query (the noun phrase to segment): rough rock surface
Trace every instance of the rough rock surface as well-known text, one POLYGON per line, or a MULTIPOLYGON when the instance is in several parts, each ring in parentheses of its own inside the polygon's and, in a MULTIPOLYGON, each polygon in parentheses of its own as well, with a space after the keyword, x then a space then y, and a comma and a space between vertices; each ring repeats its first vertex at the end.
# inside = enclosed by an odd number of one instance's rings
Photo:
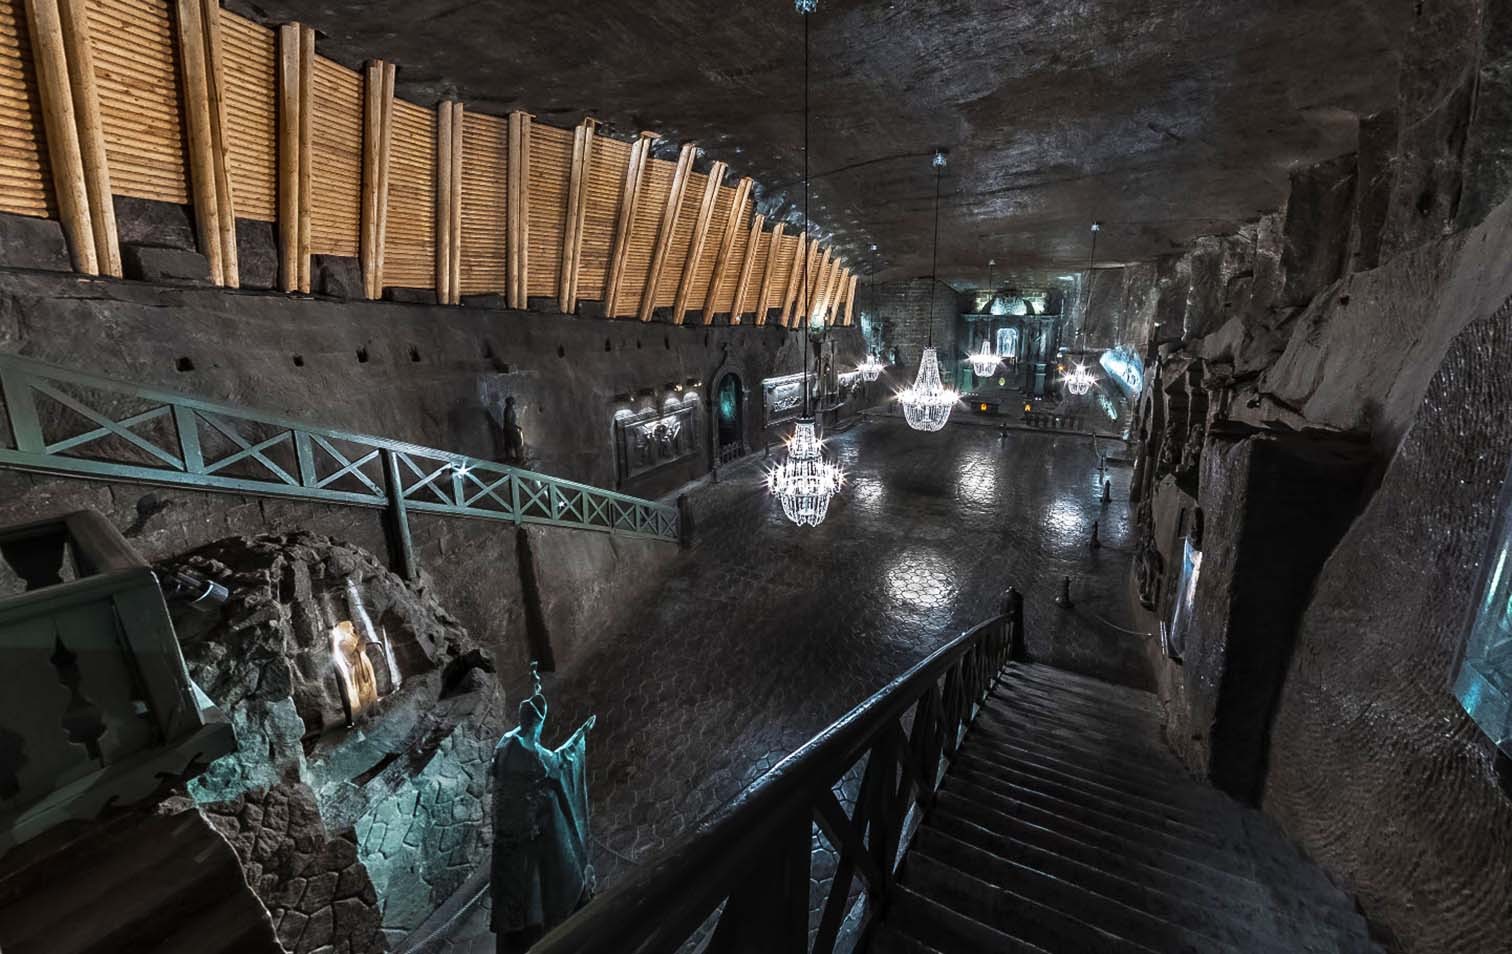
POLYGON ((121 248, 122 265, 124 276, 129 279, 157 283, 205 285, 210 283, 209 265, 204 255, 195 251, 145 244, 123 244, 121 248))
POLYGON ((1384 925, 1404 951, 1493 951, 1504 947, 1512 925, 1512 805, 1496 781, 1490 748, 1449 691, 1480 564, 1491 534, 1498 488, 1512 453, 1512 420, 1503 412, 1512 398, 1512 337, 1508 331, 1509 308, 1481 317, 1454 340, 1372 502, 1327 562, 1299 630, 1297 647, 1273 730, 1271 765, 1263 803, 1323 864, 1346 877, 1370 915, 1384 925))
POLYGON ((72 269, 69 251, 61 226, 56 220, 0 213, 0 266, 4 267, 68 271, 72 269))
POLYGON ((368 553, 326 538, 302 533, 224 539, 168 563, 226 584, 232 596, 218 614, 205 618, 184 612, 178 621, 185 659, 198 685, 232 716, 240 751, 214 763, 189 789, 236 846, 253 888, 272 914, 280 938, 294 954, 332 949, 357 954, 376 952, 407 934, 474 869, 485 849, 487 771, 493 745, 507 724, 503 692, 491 674, 493 666, 468 635, 427 593, 389 572, 368 553), (353 619, 346 596, 349 579, 355 583, 371 620, 392 642, 403 684, 386 693, 349 728, 331 664, 329 630, 339 619, 353 619))

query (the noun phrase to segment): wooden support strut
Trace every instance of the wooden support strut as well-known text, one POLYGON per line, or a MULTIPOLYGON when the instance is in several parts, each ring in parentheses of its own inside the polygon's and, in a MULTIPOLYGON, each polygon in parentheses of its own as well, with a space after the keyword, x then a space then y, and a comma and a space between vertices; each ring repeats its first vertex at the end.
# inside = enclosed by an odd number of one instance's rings
POLYGON ((529 283, 529 266, 528 251, 530 134, 532 115, 521 110, 509 113, 507 208, 507 267, 506 293, 508 308, 526 309, 529 283))
POLYGON ((367 64, 364 71, 364 104, 361 227, 360 255, 365 298, 376 299, 382 296, 383 283, 382 278, 383 248, 386 232, 388 154, 390 138, 389 119, 391 115, 395 67, 375 59, 367 64))
POLYGON ((201 0, 176 0, 177 35, 190 173, 191 194, 199 249, 206 256, 212 281, 219 286, 227 282, 220 226, 220 211, 217 192, 209 85, 211 81, 204 40, 205 27, 201 0))
MULTIPOLYGON (((711 324, 716 311, 718 295, 731 261, 733 246, 741 224, 741 218, 753 184, 749 177, 743 177, 738 183, 725 222, 701 316, 704 324, 711 324)), ((731 316, 732 324, 738 317, 738 312, 732 309, 731 316)))
POLYGON ((618 212, 614 242, 608 267, 603 302, 605 314, 610 317, 619 317, 618 305, 628 250, 633 239, 633 227, 640 201, 645 168, 651 146, 657 137, 655 133, 643 131, 631 150, 618 212))
POLYGON ((810 243, 806 236, 799 235, 795 249, 791 269, 781 303, 780 324, 785 328, 790 326, 794 306, 797 298, 798 290, 803 273, 803 265, 810 243))
POLYGON ((60 221, 69 247, 75 270, 85 274, 100 274, 100 264, 91 211, 67 54, 69 48, 58 0, 27 0, 26 7, 34 62, 37 73, 46 139, 60 221))
POLYGON ((689 305, 693 284, 698 271, 708 237, 711 218, 727 168, 727 164, 717 161, 712 164, 701 199, 678 287, 674 300, 673 317, 675 323, 682 324, 689 305))
POLYGON ((827 247, 821 256, 817 272, 811 272, 808 306, 804 314, 806 320, 812 321, 817 317, 822 317, 824 305, 824 298, 830 281, 831 273, 837 263, 832 259, 833 251, 827 247))
POLYGON ((435 285, 438 304, 451 304, 451 291, 450 287, 452 247, 451 213, 453 188, 451 155, 454 147, 452 115, 456 104, 451 101, 443 101, 437 104, 436 166, 437 174, 435 225, 435 285))
POLYGON ((597 121, 586 117, 575 129, 561 261, 558 301, 560 313, 569 314, 576 312, 578 278, 581 266, 581 253, 588 203, 594 133, 597 121))
POLYGON ((660 277, 665 266, 676 225, 677 215, 680 210, 697 147, 692 143, 685 143, 681 150, 666 204, 663 210, 641 299, 638 317, 643 323, 652 319, 660 277))
POLYGON ((756 304, 755 323, 759 326, 767 324, 769 309, 773 306, 772 300, 772 287, 780 257, 781 241, 784 230, 784 223, 778 223, 769 237, 766 265, 756 304))
POLYGON ((288 23, 279 28, 278 117, 279 146, 278 151, 280 274, 281 288, 286 292, 308 292, 310 288, 310 190, 312 150, 314 31, 297 23, 288 23))
POLYGON ((824 326, 833 324, 833 317, 838 305, 838 300, 845 272, 838 259, 834 259, 831 264, 831 270, 828 283, 822 295, 819 303, 818 312, 824 326))
POLYGON ((89 24, 84 0, 60 0, 59 8, 67 56, 69 76, 92 233, 99 273, 113 277, 123 275, 105 137, 101 117, 89 24))
POLYGON ((764 215, 756 214, 753 219, 737 279, 730 314, 731 324, 740 324, 748 296, 748 287, 755 260, 760 251, 760 240, 765 220, 764 215))
POLYGON ((452 204, 450 209, 451 251, 449 287, 453 304, 460 304, 461 290, 461 265, 463 252, 462 235, 462 220, 464 141, 463 137, 464 121, 464 105, 459 102, 454 105, 452 120, 452 135, 453 147, 451 157, 452 204))
POLYGON ((843 324, 848 327, 852 325, 854 320, 854 307, 859 275, 851 274, 848 280, 848 288, 844 303, 844 317, 843 324))

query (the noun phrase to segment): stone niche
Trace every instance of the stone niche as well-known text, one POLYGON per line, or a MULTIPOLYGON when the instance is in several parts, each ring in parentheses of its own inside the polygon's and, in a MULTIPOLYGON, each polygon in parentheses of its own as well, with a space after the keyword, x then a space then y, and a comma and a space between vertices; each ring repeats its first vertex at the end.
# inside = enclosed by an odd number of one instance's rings
POLYGON ((1201 574, 1197 578, 1193 617, 1185 621, 1183 670, 1173 712, 1172 741, 1194 770, 1237 799, 1257 801, 1266 769, 1270 726, 1293 649, 1298 624, 1318 573, 1364 499, 1372 459, 1364 444, 1339 437, 1257 432, 1227 426, 1210 435, 1204 454, 1199 504, 1203 517, 1201 574))
POLYGON ((160 571, 188 570, 225 584, 231 597, 216 614, 182 613, 176 622, 187 664, 198 685, 232 715, 240 752, 216 761, 188 790, 199 809, 235 848, 250 888, 267 908, 280 943, 293 954, 332 950, 361 954, 386 950, 409 933, 471 873, 485 851, 487 772, 493 744, 503 730, 504 701, 489 660, 467 633, 425 590, 390 573, 370 553, 328 538, 303 533, 230 538, 161 564, 160 571))

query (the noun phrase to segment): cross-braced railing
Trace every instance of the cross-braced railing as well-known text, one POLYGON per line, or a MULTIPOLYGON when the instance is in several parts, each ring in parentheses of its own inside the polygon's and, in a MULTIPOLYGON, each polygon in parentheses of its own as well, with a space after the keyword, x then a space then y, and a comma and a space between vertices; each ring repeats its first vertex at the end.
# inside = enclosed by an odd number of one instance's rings
POLYGON ((631 875, 532 947, 532 954, 673 954, 712 920, 706 954, 832 954, 845 926, 858 931, 861 944, 885 907, 917 808, 927 808, 973 717, 1009 660, 1023 655, 1022 597, 1010 588, 998 615, 979 623, 886 686, 775 767, 665 855, 631 875), (812 844, 815 825, 834 848, 840 860, 814 927, 810 907, 812 844), (853 810, 843 808, 835 786, 864 764, 853 810))
POLYGON ((678 509, 663 504, 464 455, 377 437, 313 426, 272 415, 66 369, 20 357, 0 354, 0 381, 10 429, 9 438, 0 448, 0 466, 71 476, 187 486, 195 489, 310 499, 329 503, 392 508, 398 513, 417 511, 568 527, 678 541, 678 509))

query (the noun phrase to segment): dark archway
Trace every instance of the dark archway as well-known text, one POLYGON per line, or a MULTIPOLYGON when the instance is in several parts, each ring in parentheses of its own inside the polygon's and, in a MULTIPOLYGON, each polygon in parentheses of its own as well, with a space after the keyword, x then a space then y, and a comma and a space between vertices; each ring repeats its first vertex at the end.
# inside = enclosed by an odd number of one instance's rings
POLYGON ((733 372, 727 372, 719 381, 715 394, 714 410, 719 462, 724 463, 744 455, 745 451, 744 428, 744 391, 739 377, 733 372))

